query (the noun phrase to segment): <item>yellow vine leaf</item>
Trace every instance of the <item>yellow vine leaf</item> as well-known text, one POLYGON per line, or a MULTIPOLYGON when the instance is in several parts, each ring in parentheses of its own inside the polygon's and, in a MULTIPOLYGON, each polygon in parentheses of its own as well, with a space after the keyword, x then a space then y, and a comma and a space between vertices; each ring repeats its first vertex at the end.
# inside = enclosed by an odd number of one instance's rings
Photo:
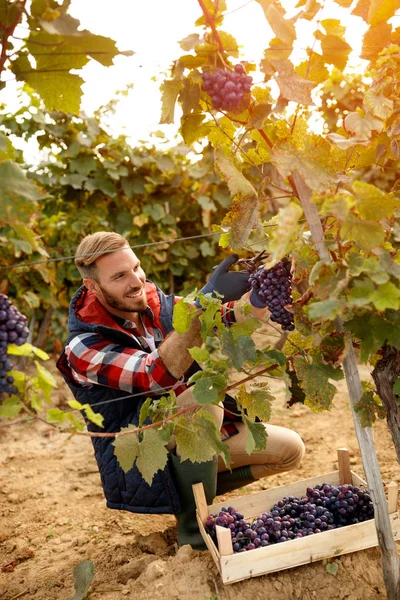
POLYGON ((371 0, 368 12, 368 23, 374 26, 382 22, 387 22, 390 18, 394 16, 395 12, 400 8, 400 4, 399 0, 371 0))
POLYGON ((374 26, 371 26, 367 31, 364 37, 362 51, 360 57, 367 60, 371 60, 375 59, 384 47, 391 43, 391 35, 392 27, 388 23, 382 22, 374 26))

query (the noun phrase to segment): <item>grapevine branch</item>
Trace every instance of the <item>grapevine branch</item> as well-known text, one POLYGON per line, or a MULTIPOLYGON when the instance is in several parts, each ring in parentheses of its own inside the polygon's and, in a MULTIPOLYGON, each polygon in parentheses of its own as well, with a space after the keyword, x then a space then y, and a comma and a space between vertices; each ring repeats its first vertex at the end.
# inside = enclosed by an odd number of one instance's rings
POLYGON ((26 0, 22 0, 21 9, 18 13, 13 22, 7 27, 3 27, 3 32, 1 40, 0 66, 0 77, 4 67, 4 66, 9 57, 7 53, 8 38, 12 36, 16 27, 20 21, 25 8, 26 0))
POLYGON ((206 20, 212 31, 219 51, 221 54, 224 50, 219 34, 215 26, 214 21, 206 6, 205 5, 203 0, 198 0, 198 2, 201 8, 206 20))
MULTIPOLYGON (((186 412, 199 408, 200 404, 194 403, 181 409, 176 413, 157 422, 152 424, 122 432, 113 432, 109 433, 95 432, 76 432, 76 434, 88 437, 106 437, 113 438, 125 435, 137 434, 148 429, 159 427, 163 425, 167 422, 175 419, 186 412)), ((251 375, 239 381, 228 386, 220 392, 221 394, 226 393, 235 388, 257 377, 270 370, 277 368, 279 364, 274 364, 251 375)))

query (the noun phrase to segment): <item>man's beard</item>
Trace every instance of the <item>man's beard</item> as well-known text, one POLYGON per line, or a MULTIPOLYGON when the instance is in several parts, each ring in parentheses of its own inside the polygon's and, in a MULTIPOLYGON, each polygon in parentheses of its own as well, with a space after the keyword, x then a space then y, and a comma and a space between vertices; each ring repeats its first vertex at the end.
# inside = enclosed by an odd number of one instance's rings
MULTIPOLYGON (((137 298, 126 299, 126 301, 107 292, 103 287, 99 286, 103 295, 104 299, 109 306, 120 311, 129 312, 144 312, 148 306, 147 301, 145 290, 143 290, 143 295, 137 298)), ((131 290, 130 293, 131 295, 139 290, 131 290)))

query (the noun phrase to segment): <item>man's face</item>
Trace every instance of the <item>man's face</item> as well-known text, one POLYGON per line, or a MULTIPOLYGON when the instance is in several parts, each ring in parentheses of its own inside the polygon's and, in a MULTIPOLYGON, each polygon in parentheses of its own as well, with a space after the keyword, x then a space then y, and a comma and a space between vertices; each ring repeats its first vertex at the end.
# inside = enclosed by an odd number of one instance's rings
POLYGON ((97 259, 96 263, 97 271, 97 281, 87 280, 93 283, 86 286, 94 291, 102 304, 107 308, 111 308, 114 314, 123 313, 134 313, 143 312, 147 307, 147 299, 145 291, 145 283, 146 277, 139 260, 128 246, 104 255, 97 259))

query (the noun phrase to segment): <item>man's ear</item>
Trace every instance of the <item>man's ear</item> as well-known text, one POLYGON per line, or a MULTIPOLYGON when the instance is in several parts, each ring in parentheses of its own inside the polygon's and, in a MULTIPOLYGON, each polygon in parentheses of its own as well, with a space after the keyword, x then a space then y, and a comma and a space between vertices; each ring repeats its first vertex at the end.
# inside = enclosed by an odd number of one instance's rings
POLYGON ((83 283, 87 289, 96 293, 97 291, 98 293, 98 285, 96 281, 94 279, 90 278, 84 278, 83 281, 83 283))

